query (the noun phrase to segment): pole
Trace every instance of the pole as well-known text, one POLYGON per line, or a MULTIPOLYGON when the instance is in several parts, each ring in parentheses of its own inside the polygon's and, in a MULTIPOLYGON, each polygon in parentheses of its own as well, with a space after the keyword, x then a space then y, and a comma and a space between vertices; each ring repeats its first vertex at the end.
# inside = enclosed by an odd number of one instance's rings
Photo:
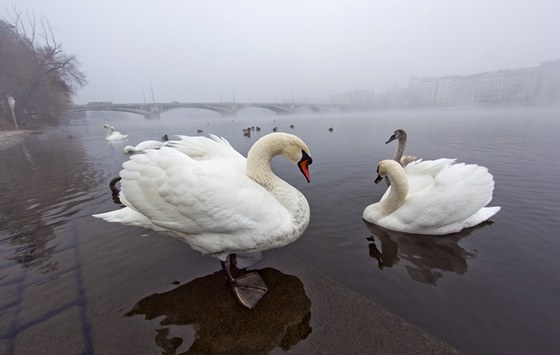
POLYGON ((19 129, 15 114, 14 110, 15 104, 15 100, 12 96, 8 95, 6 95, 11 111, 14 122, 16 129, 19 129))

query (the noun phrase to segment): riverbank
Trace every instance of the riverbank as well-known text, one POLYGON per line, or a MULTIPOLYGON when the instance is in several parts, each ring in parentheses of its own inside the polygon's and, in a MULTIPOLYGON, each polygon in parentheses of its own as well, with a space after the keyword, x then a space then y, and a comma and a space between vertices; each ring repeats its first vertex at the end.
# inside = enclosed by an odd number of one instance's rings
POLYGON ((16 130, 12 131, 0 131, 0 150, 7 149, 21 142, 26 135, 31 133, 31 130, 16 130))

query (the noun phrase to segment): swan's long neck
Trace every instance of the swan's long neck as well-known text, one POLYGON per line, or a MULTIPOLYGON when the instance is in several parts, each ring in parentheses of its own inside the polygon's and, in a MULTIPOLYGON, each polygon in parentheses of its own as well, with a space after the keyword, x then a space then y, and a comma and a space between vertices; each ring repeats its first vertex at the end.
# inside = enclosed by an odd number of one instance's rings
POLYGON ((393 160, 394 160, 400 163, 401 159, 403 155, 406 144, 407 137, 402 137, 398 139, 398 144, 394 154, 393 160))
POLYGON ((286 208, 293 218, 292 233, 296 234, 301 232, 306 228, 309 221, 309 206, 307 201, 301 192, 274 174, 271 168, 271 160, 276 156, 282 154, 283 146, 281 139, 273 136, 265 136, 255 143, 248 153, 246 172, 250 178, 262 186, 280 203, 286 208))
POLYGON ((391 169, 388 173, 388 177, 390 181, 391 185, 389 195, 384 200, 380 202, 385 215, 387 215, 393 212, 399 208, 405 201, 408 194, 408 180, 405 173, 403 169, 399 165, 398 169, 391 169))
POLYGON ((279 178, 272 172, 271 163, 272 158, 280 154, 282 150, 282 147, 276 139, 272 139, 268 137, 263 137, 253 145, 253 146, 249 151, 247 157, 246 173, 250 178, 264 187, 269 190, 279 178))

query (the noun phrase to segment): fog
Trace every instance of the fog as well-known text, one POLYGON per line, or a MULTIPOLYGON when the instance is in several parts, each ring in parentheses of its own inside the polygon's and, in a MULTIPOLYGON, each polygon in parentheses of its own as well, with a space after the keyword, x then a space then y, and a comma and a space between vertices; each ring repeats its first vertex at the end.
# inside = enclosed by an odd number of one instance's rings
MULTIPOLYGON (((90 83, 76 93, 75 103, 98 101, 129 102, 155 101, 208 102, 231 101, 245 102, 304 101, 320 101, 331 95, 356 90, 371 90, 382 92, 394 87, 406 87, 411 76, 467 75, 488 71, 536 66, 542 62, 560 57, 560 3, 556 0, 437 1, 433 0, 364 1, 298 1, 294 0, 262 1, 201 0, 189 1, 132 1, 18 0, 15 5, 19 11, 32 13, 38 19, 47 18, 66 54, 75 54, 90 83)), ((9 13, 14 3, 7 0, 0 0, 0 12, 9 13)))

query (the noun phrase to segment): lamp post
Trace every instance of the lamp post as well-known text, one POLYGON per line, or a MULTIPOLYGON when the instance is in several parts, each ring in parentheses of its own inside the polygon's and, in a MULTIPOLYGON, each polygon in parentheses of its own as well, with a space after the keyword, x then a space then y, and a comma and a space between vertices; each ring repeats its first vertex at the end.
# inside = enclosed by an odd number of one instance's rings
POLYGON ((16 129, 19 129, 15 114, 14 110, 15 104, 15 100, 12 96, 8 95, 6 95, 8 102, 9 106, 11 110, 12 115, 16 129))

